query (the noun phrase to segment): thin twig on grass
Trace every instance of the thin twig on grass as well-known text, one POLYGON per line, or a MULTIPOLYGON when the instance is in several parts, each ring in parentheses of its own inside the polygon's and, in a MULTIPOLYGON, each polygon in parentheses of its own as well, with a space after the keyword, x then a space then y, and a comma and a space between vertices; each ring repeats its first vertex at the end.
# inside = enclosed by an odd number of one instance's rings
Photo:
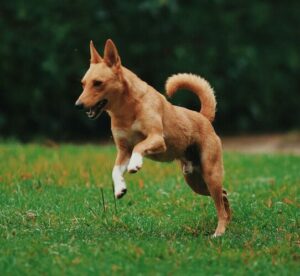
POLYGON ((116 216, 117 214, 117 208, 116 199, 114 193, 114 185, 112 182, 112 191, 114 203, 115 211, 116 216))
POLYGON ((105 215, 106 212, 106 209, 104 196, 103 189, 101 186, 100 188, 102 200, 103 211, 105 215))

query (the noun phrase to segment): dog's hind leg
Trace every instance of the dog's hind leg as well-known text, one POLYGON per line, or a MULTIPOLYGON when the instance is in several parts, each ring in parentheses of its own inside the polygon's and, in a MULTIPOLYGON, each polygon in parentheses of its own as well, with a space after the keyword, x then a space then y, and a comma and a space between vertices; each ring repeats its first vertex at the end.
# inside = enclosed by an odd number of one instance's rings
MULTIPOLYGON (((197 167, 192 166, 193 169, 188 169, 185 167, 186 163, 181 162, 184 178, 186 182, 195 193, 206 196, 210 196, 210 193, 204 180, 199 168, 197 167), (188 170, 189 172, 186 171, 188 170)), ((227 214, 229 218, 229 221, 231 218, 231 211, 229 201, 227 197, 227 193, 225 189, 222 189, 222 193, 225 209, 227 214)))
POLYGON ((208 196, 210 195, 209 190, 208 190, 201 173, 199 166, 196 167, 192 165, 192 161, 187 167, 187 162, 185 161, 181 161, 182 170, 183 172, 184 178, 186 182, 195 193, 202 195, 208 196))
POLYGON ((181 165, 183 174, 186 182, 191 188, 195 193, 202 195, 210 195, 210 194, 202 175, 202 170, 200 162, 201 155, 199 150, 199 146, 196 144, 191 144, 185 151, 184 156, 180 160, 181 165))
POLYGON ((218 139, 208 141, 209 144, 203 145, 201 155, 201 162, 202 172, 203 178, 207 186, 209 192, 214 201, 217 210, 218 220, 218 225, 213 236, 216 237, 222 235, 225 231, 226 226, 230 219, 231 211, 230 213, 229 200, 228 202, 226 191, 222 189, 223 175, 223 169, 222 152, 220 140, 218 139))
MULTIPOLYGON (((226 190, 221 189, 222 193, 222 201, 220 198, 220 190, 214 187, 210 187, 213 193, 213 197, 217 210, 219 222, 218 220, 218 226, 215 232, 214 237, 220 236, 224 233, 226 224, 230 221, 231 217, 231 211, 228 199, 226 190), (224 215, 224 207, 225 209, 226 215, 224 215), (223 199, 223 204, 222 202, 223 199)), ((206 196, 211 196, 211 193, 206 184, 202 175, 201 170, 197 167, 193 167, 192 173, 185 173, 186 171, 184 167, 186 164, 183 162, 181 162, 184 178, 186 182, 195 193, 206 196)))

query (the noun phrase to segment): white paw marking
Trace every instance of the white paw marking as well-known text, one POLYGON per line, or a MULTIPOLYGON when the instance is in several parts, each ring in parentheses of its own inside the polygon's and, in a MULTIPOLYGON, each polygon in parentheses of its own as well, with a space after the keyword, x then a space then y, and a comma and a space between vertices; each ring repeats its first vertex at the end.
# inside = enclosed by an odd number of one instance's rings
POLYGON ((127 167, 128 161, 127 163, 122 165, 118 165, 114 166, 112 173, 112 176, 114 184, 114 193, 116 198, 120 198, 126 193, 127 189, 126 188, 126 184, 123 175, 127 167))
POLYGON ((140 168, 141 169, 143 162, 143 158, 141 154, 134 151, 130 159, 129 164, 127 168, 128 172, 133 173, 137 172, 140 168))
POLYGON ((221 236, 225 233, 223 232, 215 232, 212 236, 212 238, 216 238, 221 236))
POLYGON ((188 161, 182 166, 183 174, 187 175, 185 174, 189 174, 193 173, 194 168, 192 162, 188 161))

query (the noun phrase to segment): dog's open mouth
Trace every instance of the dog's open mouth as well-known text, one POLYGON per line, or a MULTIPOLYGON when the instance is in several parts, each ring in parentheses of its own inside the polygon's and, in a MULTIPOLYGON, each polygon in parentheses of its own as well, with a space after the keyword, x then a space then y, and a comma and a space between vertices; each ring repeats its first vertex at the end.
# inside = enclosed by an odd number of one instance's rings
POLYGON ((89 119, 94 120, 98 118, 101 114, 103 112, 104 108, 106 105, 108 101, 105 99, 98 102, 98 103, 89 109, 86 113, 89 119))

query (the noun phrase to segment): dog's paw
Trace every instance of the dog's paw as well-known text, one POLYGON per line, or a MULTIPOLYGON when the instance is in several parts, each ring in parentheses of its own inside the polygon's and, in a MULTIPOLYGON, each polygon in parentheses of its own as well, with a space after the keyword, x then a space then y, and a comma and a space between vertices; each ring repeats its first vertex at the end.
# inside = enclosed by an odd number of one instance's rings
POLYGON ((212 235, 212 238, 216 238, 222 236, 225 232, 225 227, 220 228, 222 229, 216 229, 215 233, 212 235))
POLYGON ((141 169, 143 162, 143 158, 141 154, 134 152, 131 157, 129 164, 127 168, 127 171, 130 173, 135 173, 139 170, 141 169))
POLYGON ((210 237, 215 238, 219 237, 223 235, 223 233, 215 233, 210 237))
POLYGON ((124 188, 123 189, 117 192, 115 192, 115 198, 118 199, 122 198, 125 194, 126 194, 127 190, 128 189, 124 188))

